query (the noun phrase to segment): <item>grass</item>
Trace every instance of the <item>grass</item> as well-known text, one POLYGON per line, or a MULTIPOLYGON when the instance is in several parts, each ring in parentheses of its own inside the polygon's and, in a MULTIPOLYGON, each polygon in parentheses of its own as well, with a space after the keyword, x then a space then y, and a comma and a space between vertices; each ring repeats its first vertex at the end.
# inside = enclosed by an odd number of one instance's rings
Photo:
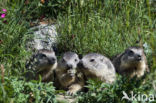
MULTIPOLYGON (((25 62, 31 53, 26 50, 25 46, 27 39, 31 38, 32 32, 30 29, 32 23, 39 23, 41 17, 54 20, 59 25, 58 32, 60 34, 58 38, 58 52, 61 54, 67 51, 73 51, 84 55, 91 52, 97 52, 107 56, 111 58, 113 56, 121 52, 129 46, 140 45, 139 43, 142 42, 142 44, 148 44, 145 48, 145 52, 147 56, 150 69, 151 73, 147 74, 145 77, 140 80, 133 80, 127 81, 121 77, 117 78, 120 79, 113 85, 106 85, 103 83, 90 82, 89 88, 90 88, 88 93, 84 93, 82 97, 80 94, 80 103, 88 101, 88 102, 93 103, 98 101, 99 103, 104 102, 119 102, 122 97, 122 90, 131 91, 149 94, 155 92, 153 88, 147 88, 149 87, 153 87, 152 83, 156 80, 156 70, 155 72, 156 64, 156 34, 156 15, 152 8, 149 4, 149 0, 132 1, 130 0, 121 0, 117 1, 111 0, 78 0, 71 0, 73 1, 65 0, 51 0, 51 2, 47 2, 43 3, 37 0, 30 1, 27 3, 23 0, 7 0, 4 2, 0 1, 0 9, 7 8, 7 14, 5 18, 0 18, 0 62, 4 67, 5 70, 4 83, 0 83, 0 96, 3 98, 0 98, 0 102, 4 103, 25 102, 32 102, 47 101, 55 102, 55 91, 52 84, 46 84, 35 81, 25 82, 22 78, 23 70, 25 67, 25 62), (106 87, 108 91, 97 91, 104 87, 106 87), (46 95, 42 94, 41 91, 44 91, 46 95), (91 96, 95 93, 98 96, 91 96), (28 90, 22 89, 28 87, 28 90), (37 88, 42 86, 41 90, 37 88), (142 82, 145 80, 144 85, 142 82), (109 100, 108 98, 114 98, 109 100), (31 96, 33 93, 34 97, 31 96)), ((1 75, 1 81, 2 79, 2 73, 1 75)))
MULTIPOLYGON (((59 47, 64 48, 64 51, 69 50, 76 51, 76 52, 84 54, 90 52, 98 52, 104 54, 108 56, 111 56, 117 53, 119 53, 129 46, 136 45, 138 44, 136 42, 140 40, 140 36, 144 43, 148 38, 152 37, 152 33, 148 34, 145 35, 146 32, 151 29, 146 26, 145 27, 145 22, 148 25, 153 25, 147 17, 148 13, 142 5, 144 4, 140 4, 138 2, 135 6, 132 1, 132 3, 128 2, 123 2, 123 8, 121 8, 121 10, 116 11, 112 8, 112 4, 117 2, 115 1, 110 1, 110 3, 102 4, 99 1, 99 4, 95 5, 99 7, 103 6, 107 8, 97 8, 97 11, 94 10, 94 5, 88 10, 91 10, 87 12, 87 10, 82 11, 80 10, 84 8, 83 7, 77 7, 76 12, 75 10, 76 13, 72 15, 66 17, 61 20, 59 20, 63 26, 61 30, 59 29, 61 32, 61 38, 59 47), (62 45, 65 44, 67 45, 62 45)), ((86 5, 84 3, 84 7, 88 4, 89 6, 92 2, 87 2, 86 5)))

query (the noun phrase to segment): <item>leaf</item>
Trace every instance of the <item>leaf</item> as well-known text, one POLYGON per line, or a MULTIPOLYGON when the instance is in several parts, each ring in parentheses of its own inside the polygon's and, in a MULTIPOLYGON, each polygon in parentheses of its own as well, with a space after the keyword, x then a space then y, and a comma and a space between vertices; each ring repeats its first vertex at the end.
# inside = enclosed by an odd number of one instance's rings
POLYGON ((5 70, 3 65, 1 63, 1 82, 4 83, 4 74, 5 70))

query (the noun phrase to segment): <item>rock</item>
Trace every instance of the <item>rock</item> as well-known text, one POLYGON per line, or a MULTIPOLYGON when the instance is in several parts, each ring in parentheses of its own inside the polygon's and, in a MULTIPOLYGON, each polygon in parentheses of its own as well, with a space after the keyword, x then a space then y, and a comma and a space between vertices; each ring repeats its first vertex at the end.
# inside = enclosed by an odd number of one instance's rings
POLYGON ((26 45, 26 48, 29 50, 33 50, 46 49, 50 50, 54 48, 52 47, 55 47, 57 43, 57 35, 58 35, 56 31, 56 26, 55 24, 49 25, 45 24, 41 24, 38 26, 36 26, 30 29, 31 30, 33 31, 33 34, 31 39, 29 39, 26 45))

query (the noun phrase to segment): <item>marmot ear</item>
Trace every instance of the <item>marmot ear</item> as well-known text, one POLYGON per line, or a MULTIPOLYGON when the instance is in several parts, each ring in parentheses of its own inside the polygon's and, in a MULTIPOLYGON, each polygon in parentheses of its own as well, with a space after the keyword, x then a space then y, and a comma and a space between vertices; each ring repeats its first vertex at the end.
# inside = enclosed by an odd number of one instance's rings
POLYGON ((81 58, 82 60, 83 56, 82 54, 78 54, 80 60, 81 58))

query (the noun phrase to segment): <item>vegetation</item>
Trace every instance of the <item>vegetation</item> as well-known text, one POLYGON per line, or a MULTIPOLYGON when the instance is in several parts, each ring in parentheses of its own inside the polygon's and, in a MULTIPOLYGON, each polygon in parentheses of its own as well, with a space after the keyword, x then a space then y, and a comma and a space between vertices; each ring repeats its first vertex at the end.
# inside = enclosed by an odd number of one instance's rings
MULTIPOLYGON (((123 96, 123 91, 130 95, 132 91, 136 94, 145 94, 149 96, 151 94, 155 94, 154 85, 156 85, 156 70, 155 72, 156 64, 156 13, 155 8, 150 5, 148 0, 88 0, 18 0, 0 0, 0 12, 1 16, 0 21, 0 58, 1 70, 0 74, 1 78, 0 87, 0 103, 19 103, 24 102, 28 103, 37 102, 35 103, 44 102, 50 102, 52 103, 57 102, 55 98, 55 89, 52 85, 52 83, 42 83, 39 81, 32 81, 28 82, 22 77, 23 71, 25 68, 25 62, 31 53, 26 50, 25 46, 26 42, 31 36, 32 32, 29 27, 36 25, 45 18, 49 20, 55 21, 59 26, 58 30, 59 34, 58 41, 58 52, 62 53, 66 51, 74 51, 80 54, 85 54, 91 52, 97 52, 105 55, 110 58, 115 55, 121 52, 126 48, 130 46, 139 45, 144 45, 146 55, 147 55, 149 67, 150 67, 150 73, 148 73, 142 78, 138 80, 134 78, 132 80, 119 76, 117 81, 112 85, 107 84, 90 80, 88 84, 89 91, 78 95, 80 103, 96 103, 94 102, 103 103, 121 103, 119 102, 127 103, 129 100, 121 100, 123 96), (6 11, 1 9, 6 9, 6 11)), ((135 103, 141 101, 132 101, 135 103)), ((156 100, 156 96, 154 99, 156 100)))

